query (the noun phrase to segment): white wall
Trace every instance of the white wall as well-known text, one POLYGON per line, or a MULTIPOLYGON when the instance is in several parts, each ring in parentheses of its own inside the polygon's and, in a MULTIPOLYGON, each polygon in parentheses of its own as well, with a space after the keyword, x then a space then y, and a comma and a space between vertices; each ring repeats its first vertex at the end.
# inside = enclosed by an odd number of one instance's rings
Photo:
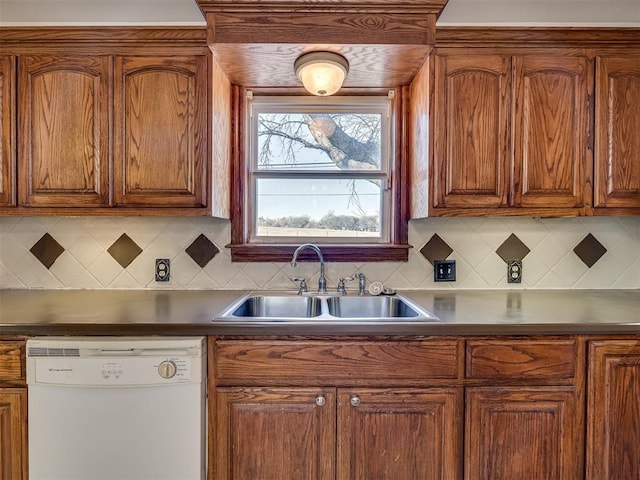
MULTIPOLYGON (((37 25, 145 25, 205 25, 204 19, 194 0, 0 0, 0 26, 37 25)), ((636 0, 449 0, 438 22, 439 25, 577 25, 612 26, 640 26, 640 1, 636 0)))
MULTIPOLYGON (((293 289, 290 277, 304 275, 314 287, 318 269, 317 263, 304 263, 293 269, 286 263, 232 263, 226 246, 230 239, 229 221, 208 218, 88 217, 0 217, 0 288, 9 289, 37 288, 63 289, 120 288, 233 289, 293 289), (126 268, 122 268, 106 251, 124 232, 142 248, 142 253, 126 268), (48 270, 29 250, 45 233, 49 233, 65 250, 48 270), (202 233, 222 251, 201 269, 184 251, 202 233), (159 283, 154 280, 155 258, 171 258, 171 283, 159 283)), ((409 262, 353 263, 330 263, 327 267, 330 287, 335 287, 339 278, 361 271, 372 281, 383 281, 387 287, 399 289, 447 289, 451 288, 480 289, 526 288, 531 289, 640 289, 640 217, 593 217, 546 219, 513 217, 509 218, 471 218, 427 219, 410 222, 410 243, 415 247, 410 251, 409 262), (418 252, 436 232, 454 250, 449 258, 457 261, 457 283, 433 283, 433 266, 418 252), (523 283, 519 285, 506 283, 506 264, 494 251, 513 233, 532 250, 523 260, 523 283), (572 250, 590 232, 608 250, 591 268, 587 267, 572 250)))

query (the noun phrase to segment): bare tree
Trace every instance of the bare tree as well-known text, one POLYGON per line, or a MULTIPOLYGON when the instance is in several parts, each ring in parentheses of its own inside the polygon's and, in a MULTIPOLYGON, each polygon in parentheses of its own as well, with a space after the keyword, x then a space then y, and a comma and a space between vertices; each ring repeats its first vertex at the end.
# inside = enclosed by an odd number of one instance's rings
POLYGON ((334 165, 340 169, 359 170, 379 169, 380 165, 380 120, 378 115, 360 114, 328 114, 319 113, 298 115, 293 114, 285 115, 274 114, 261 116, 259 120, 259 136, 263 141, 259 160, 261 165, 269 166, 273 159, 275 148, 284 154, 287 163, 294 163, 298 152, 305 148, 323 152, 334 165), (277 146, 271 143, 278 142, 277 146))

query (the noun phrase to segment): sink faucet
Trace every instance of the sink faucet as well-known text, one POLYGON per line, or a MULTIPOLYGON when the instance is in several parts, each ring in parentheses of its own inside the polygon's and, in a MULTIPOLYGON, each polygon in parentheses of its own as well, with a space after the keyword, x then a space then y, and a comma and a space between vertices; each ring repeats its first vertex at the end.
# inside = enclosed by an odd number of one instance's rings
POLYGON ((365 295, 366 285, 366 278, 364 274, 360 273, 356 273, 355 276, 358 278, 359 282, 359 295, 361 296, 365 295))
POLYGON ((294 267, 297 265, 297 257, 302 251, 306 249, 310 249, 314 251, 318 256, 320 263, 320 275, 318 283, 318 293, 327 293, 326 283, 325 268, 324 258, 320 249, 316 244, 306 243, 299 246, 295 251, 292 258, 291 262, 291 266, 294 267))

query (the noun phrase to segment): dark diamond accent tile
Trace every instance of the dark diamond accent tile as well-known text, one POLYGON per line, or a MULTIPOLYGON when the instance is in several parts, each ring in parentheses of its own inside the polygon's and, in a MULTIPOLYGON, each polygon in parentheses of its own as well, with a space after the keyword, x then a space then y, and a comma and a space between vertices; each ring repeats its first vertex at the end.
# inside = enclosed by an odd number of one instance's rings
POLYGON ((522 260, 531 250, 513 233, 497 248, 496 253, 506 262, 509 260, 522 260))
POLYGON ((203 234, 201 234, 184 250, 194 261, 198 265, 203 268, 208 264, 210 260, 214 258, 217 253, 219 253, 219 249, 203 234))
POLYGON ((48 269, 53 265, 56 260, 65 250, 49 233, 45 233, 30 249, 31 253, 48 269))
POLYGON ((608 250, 590 233, 574 248, 574 252, 587 267, 591 268, 608 250))
POLYGON ((454 250, 440 237, 435 233, 428 242, 424 245, 420 251, 421 254, 433 265, 435 260, 445 260, 454 250))
POLYGON ((123 268, 126 268, 143 250, 124 232, 107 250, 108 252, 123 268))

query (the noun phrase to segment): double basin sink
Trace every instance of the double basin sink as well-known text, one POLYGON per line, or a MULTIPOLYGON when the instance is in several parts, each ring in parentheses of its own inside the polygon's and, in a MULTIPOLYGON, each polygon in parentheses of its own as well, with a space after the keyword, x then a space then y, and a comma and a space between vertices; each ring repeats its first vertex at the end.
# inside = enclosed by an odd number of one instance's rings
POLYGON ((260 324, 264 323, 311 324, 317 325, 324 324, 338 325, 371 324, 379 325, 390 324, 413 324, 439 322, 437 317, 400 295, 362 296, 341 296, 317 294, 306 295, 261 294, 251 293, 234 302, 215 322, 230 324, 260 324))

